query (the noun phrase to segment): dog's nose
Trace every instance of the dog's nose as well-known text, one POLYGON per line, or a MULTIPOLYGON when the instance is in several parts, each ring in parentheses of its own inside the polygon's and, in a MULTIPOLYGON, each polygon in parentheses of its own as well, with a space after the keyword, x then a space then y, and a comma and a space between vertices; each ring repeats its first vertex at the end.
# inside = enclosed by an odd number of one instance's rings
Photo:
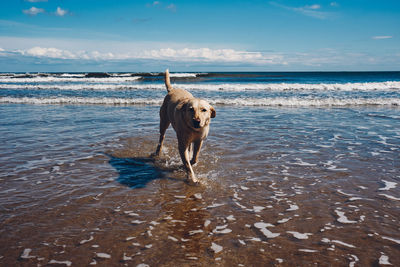
POLYGON ((197 118, 193 119, 193 126, 196 128, 200 128, 200 119, 195 119, 197 118))

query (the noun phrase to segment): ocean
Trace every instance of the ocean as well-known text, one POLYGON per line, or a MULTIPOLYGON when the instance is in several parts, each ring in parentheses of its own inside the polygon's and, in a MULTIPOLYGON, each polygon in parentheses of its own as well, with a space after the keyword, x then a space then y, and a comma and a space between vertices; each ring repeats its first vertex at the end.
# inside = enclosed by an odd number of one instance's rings
POLYGON ((158 143, 159 108, 166 93, 162 73, 0 73, 0 266, 62 265, 67 266, 295 266, 368 266, 388 264, 400 265, 399 247, 400 243, 400 72, 178 72, 171 72, 171 82, 176 87, 187 89, 195 96, 205 99, 216 108, 216 114, 194 171, 201 180, 201 186, 192 186, 186 183, 173 129, 168 129, 163 153, 159 159, 150 158, 158 143))

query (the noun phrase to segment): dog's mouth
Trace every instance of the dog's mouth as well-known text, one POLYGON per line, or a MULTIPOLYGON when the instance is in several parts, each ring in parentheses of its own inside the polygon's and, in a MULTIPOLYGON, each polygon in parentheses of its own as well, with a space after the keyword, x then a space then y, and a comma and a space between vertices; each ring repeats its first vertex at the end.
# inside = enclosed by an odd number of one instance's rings
POLYGON ((201 128, 200 121, 194 120, 193 121, 193 127, 197 129, 201 128))

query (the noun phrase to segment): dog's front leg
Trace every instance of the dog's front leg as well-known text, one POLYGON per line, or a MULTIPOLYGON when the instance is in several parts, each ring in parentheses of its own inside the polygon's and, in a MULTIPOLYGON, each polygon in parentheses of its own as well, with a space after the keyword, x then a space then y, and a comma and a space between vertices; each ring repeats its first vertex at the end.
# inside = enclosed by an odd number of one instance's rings
POLYGON ((190 163, 189 156, 189 147, 190 143, 186 142, 185 142, 182 140, 178 140, 178 147, 181 158, 187 173, 187 177, 189 181, 189 182, 196 183, 198 182, 191 165, 190 163))
POLYGON ((191 165, 192 165, 196 164, 198 159, 199 153, 201 149, 203 142, 203 140, 197 140, 192 144, 194 144, 193 155, 191 162, 190 160, 191 165))

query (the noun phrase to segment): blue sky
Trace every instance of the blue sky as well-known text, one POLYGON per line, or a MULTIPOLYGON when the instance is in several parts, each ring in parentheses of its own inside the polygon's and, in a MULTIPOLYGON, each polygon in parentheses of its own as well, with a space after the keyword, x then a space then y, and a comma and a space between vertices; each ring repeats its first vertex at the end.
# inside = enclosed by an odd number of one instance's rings
POLYGON ((0 72, 16 71, 20 72, 97 71, 161 71, 167 67, 177 71, 303 71, 400 70, 400 0, 342 0, 334 1, 284 0, 262 1, 211 1, 205 0, 183 1, 175 0, 145 1, 135 0, 1 0, 0 17, 0 72))

